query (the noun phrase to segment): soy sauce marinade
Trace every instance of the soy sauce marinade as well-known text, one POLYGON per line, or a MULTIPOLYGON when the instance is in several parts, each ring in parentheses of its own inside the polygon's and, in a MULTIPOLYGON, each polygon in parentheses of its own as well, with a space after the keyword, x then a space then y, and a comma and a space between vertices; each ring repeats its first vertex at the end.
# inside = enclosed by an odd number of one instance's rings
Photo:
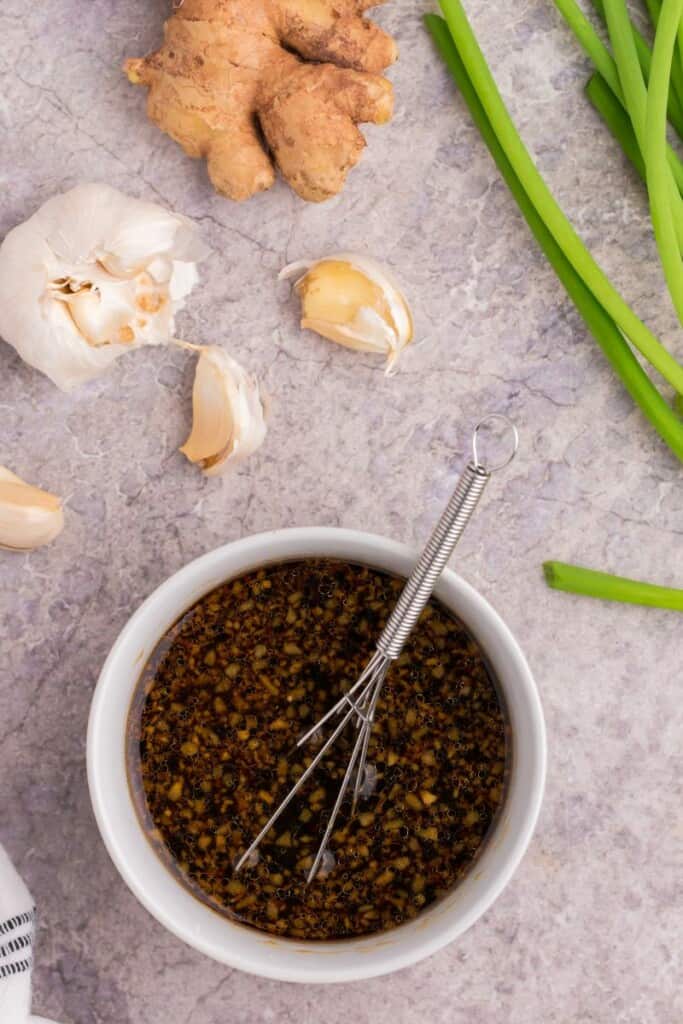
POLYGON ((263 931, 303 939, 327 939, 365 935, 397 927, 451 889, 470 868, 503 798, 506 767, 506 728, 499 699, 476 642, 444 607, 432 600, 400 660, 392 667, 379 705, 369 751, 369 789, 355 816, 342 813, 332 839, 326 870, 308 887, 305 880, 348 761, 354 734, 350 729, 261 845, 259 861, 235 877, 231 868, 310 761, 316 746, 296 751, 296 739, 327 710, 361 672, 405 582, 370 568, 337 561, 312 560, 273 565, 225 584, 197 603, 161 641, 145 669, 129 721, 129 774, 142 819, 163 859, 195 895, 219 911, 263 931))

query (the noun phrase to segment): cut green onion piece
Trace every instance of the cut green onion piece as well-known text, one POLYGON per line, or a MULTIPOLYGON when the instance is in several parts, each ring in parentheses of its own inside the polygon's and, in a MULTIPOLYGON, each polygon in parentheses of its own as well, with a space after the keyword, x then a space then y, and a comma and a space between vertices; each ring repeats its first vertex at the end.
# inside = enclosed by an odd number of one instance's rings
POLYGON ((574 268, 625 335, 674 388, 678 392, 683 393, 683 368, 634 313, 615 289, 591 255, 555 200, 521 140, 500 95, 459 0, 440 0, 451 34, 470 79, 490 122, 492 128, 519 180, 543 221, 574 268))
MULTIPOLYGON (((668 185, 669 177, 666 149, 667 100, 679 24, 683 15, 683 0, 664 0, 656 33, 649 88, 647 92, 644 143, 641 147, 647 170, 647 180, 653 226, 667 283, 679 318, 683 324, 683 265, 672 215, 672 200, 668 185)), ((619 3, 619 0, 606 0, 608 13, 612 3, 619 3)), ((676 194, 676 203, 680 205, 680 194, 676 194)))
POLYGON ((683 611, 683 590, 671 589, 587 569, 558 562, 546 562, 543 567, 546 581, 551 588, 562 591, 591 597, 603 600, 640 605, 678 611, 683 611))
POLYGON ((426 15, 425 22, 458 86, 474 121, 480 132, 533 234, 608 360, 633 399, 677 457, 683 461, 683 424, 658 391, 639 363, 615 324, 571 265, 542 220, 517 177, 496 136, 464 66, 444 20, 436 15, 426 15))

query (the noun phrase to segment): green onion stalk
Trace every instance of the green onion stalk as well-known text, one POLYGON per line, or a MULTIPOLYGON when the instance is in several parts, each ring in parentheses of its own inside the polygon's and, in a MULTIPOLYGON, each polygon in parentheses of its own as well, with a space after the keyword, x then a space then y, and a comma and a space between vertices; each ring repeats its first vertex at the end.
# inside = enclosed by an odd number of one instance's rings
MULTIPOLYGON (((626 110, 627 105, 617 65, 609 51, 597 34, 592 24, 585 16, 574 0, 554 0, 556 6, 584 50, 617 99, 626 110)), ((683 192, 683 164, 675 151, 668 145, 667 152, 672 174, 680 191, 683 192)), ((676 100, 671 103, 671 116, 672 122, 683 138, 683 105, 676 100)), ((647 63, 648 71, 651 64, 651 54, 643 39, 643 44, 648 55, 641 54, 643 63, 647 63)), ((604 0, 599 3, 604 15, 604 0)), ((644 103, 640 111, 644 119, 644 103)))
POLYGON ((661 10, 661 0, 645 0, 645 6, 647 7, 653 29, 657 30, 658 22, 661 10))
POLYGON ((643 181, 646 182, 646 169, 631 122, 625 110, 600 74, 596 72, 590 78, 585 88, 586 95, 605 123, 619 144, 623 152, 634 167, 643 181))
POLYGON ((662 587, 559 562, 545 562, 543 567, 546 581, 551 588, 562 591, 608 601, 640 605, 678 611, 683 611, 683 590, 662 587))
MULTIPOLYGON (((681 31, 679 27, 678 41, 677 46, 677 59, 673 61, 671 82, 672 90, 672 94, 683 106, 683 49, 681 46, 681 31)), ((661 11, 662 4, 661 0, 645 0, 645 6, 647 7, 652 27, 655 32, 657 28, 661 11)))
MULTIPOLYGON (((654 47, 649 87, 647 91, 644 142, 641 150, 644 154, 653 226, 667 283, 680 320, 683 322, 683 266, 675 228, 672 221, 676 207, 682 201, 679 193, 674 197, 669 187, 670 179, 666 148, 667 105, 674 54, 683 12, 683 0, 664 0, 659 18, 654 47)), ((621 0, 605 0, 608 13, 611 4, 619 4, 621 0)))
MULTIPOLYGON (((672 90, 676 93, 679 99, 683 101, 683 26, 679 25, 677 35, 674 58, 672 66, 671 79, 672 90)), ((647 7, 653 29, 657 31, 662 9, 662 0, 645 0, 645 6, 647 7)))
MULTIPOLYGON (((630 19, 631 29, 643 78, 646 84, 649 82, 652 58, 651 50, 646 40, 630 19)), ((675 129, 680 138, 683 139, 683 107, 678 97, 678 92, 672 88, 668 101, 668 114, 670 123, 675 129)), ((593 7, 606 25, 604 0, 592 0, 593 7)), ((675 151, 671 150, 672 169, 681 165, 677 157, 674 162, 675 151)), ((672 70, 672 86, 673 82, 673 68, 672 70)))
POLYGON ((596 295, 595 276, 590 270, 592 260, 552 197, 522 143, 499 95, 458 0, 442 0, 444 12, 458 15, 452 26, 436 15, 427 15, 426 24, 462 95, 478 128, 531 230, 594 337, 630 395, 677 457, 683 461, 683 423, 658 391, 627 343, 621 325, 596 295), (554 232, 544 216, 550 210, 553 214, 554 232), (465 64, 463 44, 465 40, 469 67, 465 64), (588 260, 577 258, 577 250, 588 256, 588 260), (477 82, 469 73, 477 68, 477 82), (461 32, 464 20, 468 32, 461 32), (484 103, 484 93, 488 100, 488 110, 484 103))
POLYGON ((646 166, 653 226, 663 268, 669 289, 679 319, 683 324, 683 266, 680 255, 683 238, 683 201, 672 176, 666 153, 666 116, 673 51, 683 6, 683 0, 664 0, 657 30, 648 90, 645 85, 639 65, 625 0, 604 0, 605 15, 628 111, 646 166), (651 107, 653 90, 656 94, 656 111, 647 116, 651 107), (674 8, 678 8, 678 19, 672 27, 672 19, 677 16, 674 8), (663 121, 661 115, 662 101, 664 108, 663 121))
POLYGON ((522 186, 529 196, 545 224, 576 271, 589 285, 597 300, 629 340, 678 393, 683 393, 683 368, 635 314, 619 294, 593 258, 557 203, 521 140, 507 110, 470 26, 460 0, 441 0, 440 4, 459 55, 498 140, 522 186))

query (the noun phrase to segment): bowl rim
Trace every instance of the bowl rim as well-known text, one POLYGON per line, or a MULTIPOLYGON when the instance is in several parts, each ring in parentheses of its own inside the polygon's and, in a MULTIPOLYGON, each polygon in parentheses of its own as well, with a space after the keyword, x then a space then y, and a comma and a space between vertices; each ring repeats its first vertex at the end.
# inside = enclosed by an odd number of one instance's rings
MULTIPOLYGON (((387 974, 419 962, 454 940, 487 911, 511 879, 527 849, 537 823, 545 786, 547 757, 546 730, 540 698, 531 671, 514 636, 490 603, 459 575, 446 568, 435 593, 455 613, 453 593, 487 622, 514 666, 510 671, 524 691, 528 732, 524 748, 528 789, 520 798, 523 804, 522 820, 513 831, 506 826, 499 845, 505 845, 504 862, 465 913, 444 912, 434 935, 414 932, 415 927, 434 910, 434 905, 413 921, 388 933, 337 942, 303 942, 263 935, 263 951, 259 956, 240 947, 239 936, 255 931, 224 918, 192 896, 154 853, 157 865, 194 904, 196 918, 208 914, 224 923, 236 939, 229 950, 202 934, 202 928, 178 917, 150 895, 139 868, 135 868, 113 823, 112 782, 120 800, 123 786, 145 844, 152 848, 138 820, 128 785, 123 743, 121 751, 122 772, 114 768, 104 752, 108 730, 112 727, 111 704, 120 681, 117 672, 124 649, 133 641, 147 650, 133 679, 123 680, 130 693, 125 701, 124 734, 130 700, 146 658, 165 630, 148 643, 144 641, 145 619, 167 600, 176 605, 175 618, 222 582, 265 564, 305 557, 349 558, 387 571, 408 572, 417 557, 410 547, 377 534, 330 527, 276 529, 224 544, 187 564, 157 587, 129 618, 113 645, 100 674, 92 700, 87 732, 87 773, 91 801, 98 828, 111 860, 136 898, 164 927, 195 949, 224 964, 269 979, 309 983, 329 983, 361 980, 387 974), (360 955, 351 962, 333 963, 332 953, 353 947, 360 955), (230 556, 242 562, 242 568, 216 573, 217 565, 230 556), (302 953, 297 962, 279 963, 275 950, 302 953), (410 931, 411 942, 380 941, 410 931), (367 557, 343 552, 343 548, 364 549, 367 557), (451 601, 439 591, 451 590, 451 601), (192 580, 202 580, 198 587, 191 587, 192 580)), ((498 669, 499 683, 507 697, 506 684, 498 669)), ((454 892, 467 882, 467 875, 454 892)))

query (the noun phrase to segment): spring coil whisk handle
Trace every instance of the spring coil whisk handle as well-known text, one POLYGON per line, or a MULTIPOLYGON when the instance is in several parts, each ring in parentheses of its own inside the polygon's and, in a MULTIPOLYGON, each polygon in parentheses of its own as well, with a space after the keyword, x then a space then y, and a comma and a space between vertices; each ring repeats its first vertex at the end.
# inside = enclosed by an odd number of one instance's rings
POLYGON ((493 413, 480 420, 474 431, 472 441, 472 460, 465 470, 445 511, 432 535, 393 612, 377 645, 379 654, 390 661, 399 657, 409 636, 416 625, 433 592, 437 582, 472 516, 493 473, 503 469, 514 459, 519 447, 519 435, 515 426, 505 415, 493 413), (492 464, 482 460, 480 454, 482 430, 493 425, 503 425, 512 443, 509 451, 503 459, 492 464))
POLYGON ((433 533, 418 564, 409 579, 377 645, 381 654, 393 661, 398 658, 432 595, 437 582, 480 501, 491 475, 485 468, 471 463, 467 466, 445 511, 433 533))

